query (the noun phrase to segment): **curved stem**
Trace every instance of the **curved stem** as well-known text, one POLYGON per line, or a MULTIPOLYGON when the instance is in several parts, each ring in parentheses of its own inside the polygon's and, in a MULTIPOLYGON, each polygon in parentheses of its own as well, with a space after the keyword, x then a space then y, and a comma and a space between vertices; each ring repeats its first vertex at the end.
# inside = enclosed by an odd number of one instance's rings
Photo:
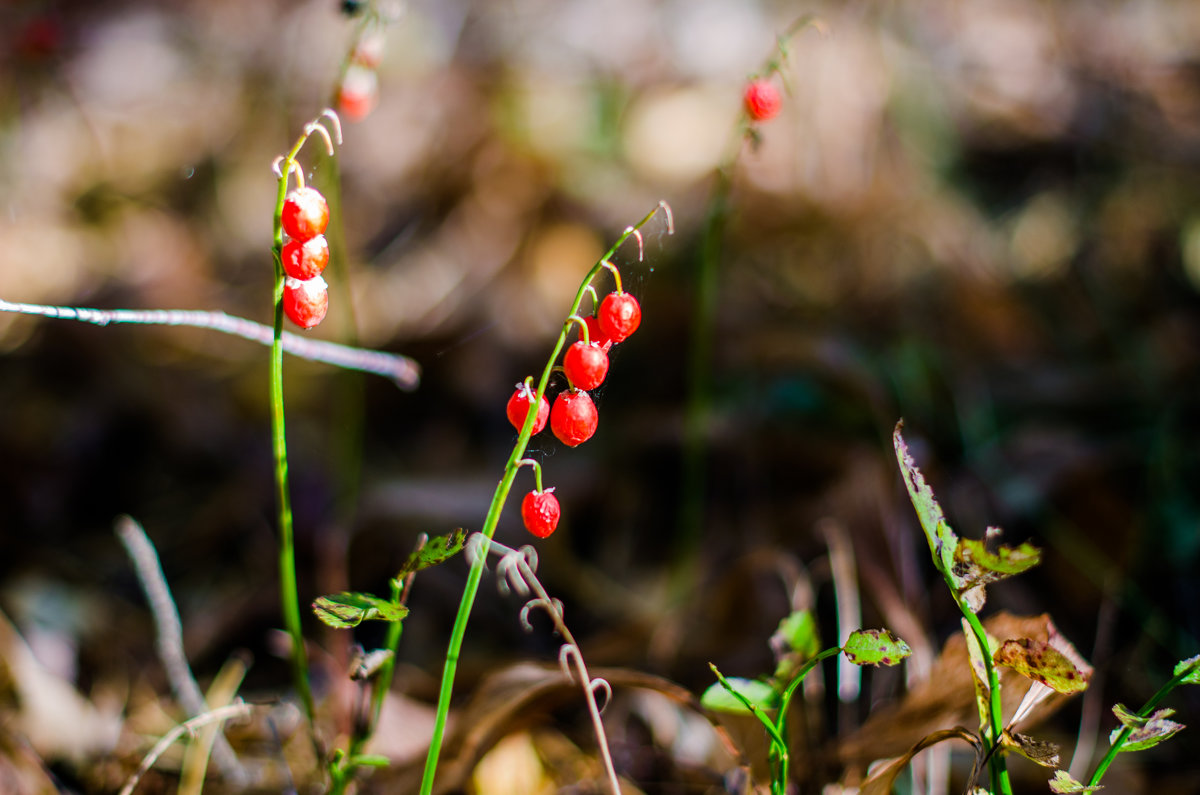
MULTIPOLYGON (((1159 689, 1143 706, 1137 714, 1143 718, 1148 717, 1162 700, 1187 677, 1193 675, 1200 663, 1183 669, 1159 689)), ((1126 725, 1111 743, 1109 749, 1097 767, 1087 785, 1091 787, 1096 787, 1122 748, 1131 733, 1132 729, 1126 725)))
MULTIPOLYGON (((602 269, 612 267, 607 261, 626 240, 654 217, 663 208, 661 203, 634 226, 625 230, 611 247, 589 271, 579 287, 562 328, 540 378, 531 406, 505 467, 503 475, 494 493, 481 533, 490 541, 495 532, 499 519, 528 444, 541 400, 545 394, 553 368, 564 346, 569 332, 574 323, 570 318, 578 313, 580 305, 591 283, 602 269)), ((460 654, 466 628, 486 562, 486 556, 481 554, 473 562, 465 585, 448 646, 440 689, 434 727, 426 759, 420 791, 421 795, 431 795, 445 729, 460 654)))

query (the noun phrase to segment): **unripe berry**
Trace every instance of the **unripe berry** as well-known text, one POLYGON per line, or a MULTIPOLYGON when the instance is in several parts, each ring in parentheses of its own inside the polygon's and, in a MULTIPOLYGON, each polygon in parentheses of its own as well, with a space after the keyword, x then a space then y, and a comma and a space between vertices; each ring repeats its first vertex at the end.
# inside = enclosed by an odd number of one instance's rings
POLYGON ((619 343, 631 335, 640 326, 641 314, 640 305, 631 294, 623 292, 614 292, 605 297, 601 303, 598 314, 598 324, 601 332, 615 343, 619 343))
POLYGON ((760 79, 750 82, 745 88, 743 98, 744 106, 747 113, 753 121, 766 121, 775 117, 780 111, 782 104, 781 94, 774 84, 766 80, 760 79))
POLYGON ((294 189, 288 193, 283 206, 281 218, 282 227, 289 237, 295 240, 305 241, 324 233, 329 219, 329 210, 327 202, 320 192, 310 187, 294 189))
POLYGON ((521 514, 525 527, 534 535, 540 538, 545 538, 554 532, 560 519, 561 511, 558 500, 553 494, 554 489, 550 488, 540 492, 536 491, 531 491, 523 498, 521 506, 521 514))
POLYGON ((609 367, 608 355, 602 347, 594 342, 586 344, 582 341, 577 341, 568 348, 563 360, 564 371, 572 385, 579 389, 592 390, 603 382, 609 367))
POLYGON ((320 323, 326 315, 329 299, 327 285, 323 278, 318 276, 308 280, 300 280, 289 277, 285 280, 283 299, 283 309, 288 318, 299 327, 309 329, 320 323))
MULTIPOLYGON (((535 394, 533 390, 525 383, 517 384, 516 390, 507 403, 506 414, 510 422, 519 432, 523 427, 535 394)), ((537 434, 545 427, 550 411, 549 401, 543 396, 541 397, 531 434, 537 434)))
POLYGON ((281 254, 283 269, 288 276, 300 280, 306 280, 320 275, 327 266, 329 258, 329 249, 327 240, 324 235, 319 234, 305 241, 293 239, 284 245, 281 254))
POLYGON ((551 409, 550 422, 554 435, 567 446, 574 447, 589 439, 595 432, 598 422, 598 413, 590 396, 585 391, 567 390, 558 395, 551 409))

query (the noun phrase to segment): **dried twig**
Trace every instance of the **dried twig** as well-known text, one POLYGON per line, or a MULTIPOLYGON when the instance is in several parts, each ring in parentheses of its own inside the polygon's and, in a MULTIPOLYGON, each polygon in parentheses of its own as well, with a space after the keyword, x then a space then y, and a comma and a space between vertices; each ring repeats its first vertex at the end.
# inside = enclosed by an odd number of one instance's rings
MULTIPOLYGON (((77 321, 102 326, 116 323, 127 324, 178 326, 208 329, 236 336, 265 345, 272 344, 273 328, 219 311, 102 309, 8 302, 0 299, 0 311, 77 321)), ((301 358, 379 375, 389 379, 406 391, 415 389, 419 380, 419 367, 414 361, 402 355, 343 345, 283 332, 282 343, 284 352, 301 358)))
MULTIPOLYGON (((138 522, 128 515, 117 518, 115 530, 134 564, 137 575, 149 604, 156 628, 158 654, 164 666, 174 695, 189 716, 195 718, 207 712, 208 706, 200 689, 191 672, 183 649, 181 621, 164 576, 155 548, 138 522)), ((234 782, 244 782, 245 775, 232 749, 222 734, 217 734, 213 748, 213 757, 225 777, 234 782)))

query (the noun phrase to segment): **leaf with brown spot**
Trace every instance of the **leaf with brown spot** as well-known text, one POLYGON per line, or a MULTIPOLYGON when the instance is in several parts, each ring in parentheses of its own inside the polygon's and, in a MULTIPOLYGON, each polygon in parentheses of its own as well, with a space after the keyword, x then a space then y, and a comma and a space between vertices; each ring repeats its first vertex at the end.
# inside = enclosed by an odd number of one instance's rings
POLYGON ((993 659, 995 664, 1009 667, 1026 677, 1042 683, 1060 693, 1067 694, 1080 692, 1086 689, 1090 673, 1080 670, 1068 657, 1046 641, 1022 638, 1006 640, 995 653, 993 659))
POLYGON ((1044 767, 1056 768, 1059 763, 1059 746, 1050 742, 1038 740, 1027 735, 1006 731, 1001 736, 1002 745, 1035 763, 1044 767))

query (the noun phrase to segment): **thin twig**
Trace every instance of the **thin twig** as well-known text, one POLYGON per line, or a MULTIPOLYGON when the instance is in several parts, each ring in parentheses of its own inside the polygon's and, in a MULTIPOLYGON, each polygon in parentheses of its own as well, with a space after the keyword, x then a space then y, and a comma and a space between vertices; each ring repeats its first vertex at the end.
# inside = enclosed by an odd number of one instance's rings
MULTIPOLYGON (((272 345, 273 328, 219 311, 182 310, 148 310, 118 309, 112 310, 10 302, 0 299, 0 311, 77 321, 102 326, 116 323, 192 327, 217 331, 267 345, 272 345)), ((412 360, 402 355, 348 346, 283 332, 282 337, 283 351, 300 358, 379 375, 393 381, 403 390, 410 391, 416 388, 420 375, 419 366, 412 360)))
POLYGON ((177 740, 185 734, 194 736, 195 730, 211 723, 247 717, 251 714, 254 705, 239 702, 207 712, 178 725, 160 739, 146 756, 137 770, 127 781, 118 795, 131 795, 143 775, 151 769, 161 755, 177 740))
MULTIPOLYGON (((164 576, 156 550, 138 522, 128 515, 117 518, 115 531, 127 550, 149 604, 156 628, 158 654, 165 668, 172 691, 190 718, 194 718, 203 714, 209 709, 204 697, 190 670, 183 648, 181 621, 164 576)), ((223 735, 218 734, 213 749, 213 757, 225 778, 240 783, 245 780, 245 775, 233 750, 223 735)))
POLYGON ((480 532, 472 536, 471 555, 482 555, 489 551, 500 556, 496 569, 498 577, 497 584, 503 592, 514 591, 523 596, 532 596, 521 609, 522 625, 531 632, 532 627, 528 622, 528 612, 540 608, 549 615, 556 631, 564 640, 559 656, 560 666, 568 679, 577 679, 583 691, 610 787, 613 795, 620 795, 621 789, 608 744, 607 737, 596 695, 597 690, 605 692, 605 705, 611 700, 612 692, 611 685, 602 678, 591 678, 579 646, 566 624, 561 601, 550 596, 536 575, 537 558, 535 549, 529 546, 513 549, 488 538, 480 532), (575 675, 570 671, 573 663, 575 675))

